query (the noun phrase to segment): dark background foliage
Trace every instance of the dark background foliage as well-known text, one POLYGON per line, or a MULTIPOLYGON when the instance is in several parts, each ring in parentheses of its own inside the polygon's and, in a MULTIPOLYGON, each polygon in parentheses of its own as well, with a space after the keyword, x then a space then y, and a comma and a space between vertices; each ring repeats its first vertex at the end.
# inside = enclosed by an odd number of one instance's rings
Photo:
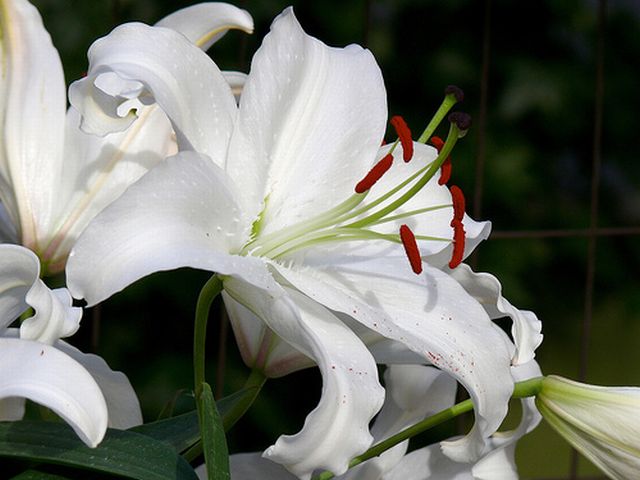
MULTIPOLYGON (((505 294, 517 307, 534 310, 544 322, 545 341, 537 356, 544 371, 577 378, 583 372, 590 383, 640 385, 639 353, 640 191, 639 135, 634 121, 639 99, 640 5, 632 0, 608 1, 604 26, 604 91, 596 96, 596 70, 598 54, 598 2, 585 0, 512 2, 460 0, 436 1, 402 0, 292 2, 304 29, 331 45, 366 44, 374 53, 385 75, 391 114, 402 114, 415 131, 422 131, 440 101, 444 85, 455 83, 466 91, 463 108, 474 116, 477 124, 455 150, 453 181, 466 191, 470 210, 477 219, 491 219, 495 232, 471 260, 478 270, 491 272, 501 279, 505 294), (601 232, 595 242, 586 235, 591 223, 595 105, 599 97, 603 102, 601 158, 597 226, 614 230, 601 232), (581 330, 585 317, 592 318, 591 334, 585 339, 586 355, 581 368, 581 330), (486 116, 481 115, 483 46, 486 54, 486 116), (592 304, 585 307, 586 285, 593 286, 592 304)), ((192 319, 196 296, 208 274, 184 270, 150 276, 86 314, 77 343, 104 356, 112 367, 126 371, 140 396, 146 420, 154 420, 176 399, 176 410, 190 408, 192 319)), ((68 83, 86 71, 86 50, 92 41, 126 20, 152 23, 193 1, 143 0, 82 1, 78 0, 34 0, 62 56, 68 83)), ((318 373, 312 370, 269 382, 261 398, 230 437, 232 451, 264 449, 281 432, 293 433, 301 427, 305 413, 314 407, 321 387, 318 373)), ((287 5, 286 1, 239 1, 254 16, 256 27, 252 37, 233 31, 209 52, 222 69, 248 70, 250 59, 275 16, 287 5)), ((570 448, 544 425, 519 444, 518 460, 524 478, 560 477, 569 474, 570 448)), ((211 325, 209 375, 219 391, 230 393, 241 386, 247 371, 240 361, 230 332, 219 331, 215 321, 211 325), (225 360, 218 362, 222 348, 225 360)), ((583 459, 578 470, 584 475, 597 472, 583 459)), ((456 426, 445 426, 441 434, 451 433, 456 426)))

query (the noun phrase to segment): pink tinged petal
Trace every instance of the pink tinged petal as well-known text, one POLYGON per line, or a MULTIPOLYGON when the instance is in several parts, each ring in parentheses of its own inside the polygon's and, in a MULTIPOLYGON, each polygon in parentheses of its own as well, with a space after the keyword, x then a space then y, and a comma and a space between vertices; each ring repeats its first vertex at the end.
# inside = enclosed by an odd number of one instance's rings
POLYGON ((4 120, 3 129, 4 148, 0 155, 0 172, 15 194, 16 201, 13 206, 17 209, 12 216, 19 214, 19 228, 23 244, 35 249, 44 240, 53 222, 52 209, 56 201, 55 189, 60 179, 62 164, 64 118, 66 106, 65 87, 62 68, 58 54, 42 24, 42 20, 36 8, 25 0, 17 0, 3 3, 2 22, 0 26, 2 32, 3 84, 0 89, 4 98, 1 106, 4 120))
MULTIPOLYGON (((375 421, 372 430, 376 443, 387 438, 416 423, 452 405, 455 401, 457 383, 454 378, 430 366, 416 365, 395 365, 388 368, 385 372, 385 385, 387 393, 384 406, 375 421)), ((346 480, 369 479, 379 479, 401 461, 407 450, 409 441, 405 441, 380 455, 351 470, 344 476, 339 478, 346 480)))
POLYGON ((301 369, 315 365, 311 359, 285 342, 272 331, 264 322, 245 306, 233 299, 230 295, 223 291, 222 295, 224 299, 225 305, 234 333, 239 350, 246 365, 252 368, 256 368, 264 372, 267 377, 274 378, 280 377, 301 369))
POLYGON ((253 19, 247 11, 225 3, 202 3, 178 10, 157 22, 156 26, 169 28, 180 32, 194 44, 205 51, 231 29, 238 29, 248 33, 253 33, 253 19))
POLYGON ((236 103, 230 88, 220 71, 207 55, 174 30, 137 24, 120 25, 107 36, 94 42, 89 51, 90 68, 87 77, 72 84, 69 90, 70 103, 83 114, 83 130, 101 135, 126 129, 136 119, 135 105, 130 105, 133 98, 147 105, 154 101, 162 108, 172 122, 181 149, 194 150, 210 156, 215 162, 223 162, 237 111, 236 103))
POLYGON ((286 288, 287 295, 275 300, 269 295, 242 281, 229 276, 224 283, 226 292, 261 318, 277 335, 313 360, 320 368, 323 378, 323 388, 320 403, 307 417, 303 429, 295 435, 283 435, 263 453, 265 457, 283 465, 301 479, 309 479, 315 469, 327 469, 337 474, 345 473, 351 458, 365 451, 373 441, 368 428, 370 421, 380 408, 384 397, 384 391, 378 382, 376 364, 366 348, 354 334, 328 310, 296 291, 286 288))
POLYGON ((14 338, 0 338, 0 348, 3 360, 0 364, 0 398, 23 397, 50 408, 66 421, 74 430, 81 440, 91 447, 98 446, 106 431, 108 414, 105 401, 100 389, 89 373, 77 362, 54 347, 37 342, 14 338))
POLYGON ((236 204, 237 194, 226 178, 226 174, 206 158, 193 152, 184 152, 161 163, 128 189, 120 198, 100 213, 82 234, 70 255, 66 271, 69 289, 76 298, 85 298, 91 305, 101 301, 150 273, 182 267, 192 267, 227 274, 244 275, 261 286, 272 281, 262 260, 252 257, 242 257, 228 253, 237 250, 246 241, 249 225, 236 204))
POLYGON ((490 318, 494 319, 506 316, 510 317, 513 323, 511 332, 516 348, 512 361, 514 365, 525 364, 534 358, 536 348, 541 344, 543 337, 541 333, 541 322, 533 312, 520 310, 512 306, 502 295, 502 287, 497 278, 490 274, 473 272, 467 265, 463 264, 452 270, 448 270, 451 276, 457 280, 465 289, 468 293, 482 304, 490 318))
POLYGON ((142 424, 142 415, 138 399, 126 375, 121 372, 112 370, 102 358, 96 355, 84 353, 63 341, 56 341, 55 347, 83 366, 93 378, 98 385, 105 399, 108 412, 108 424, 109 428, 126 429, 142 424))
POLYGON ((505 415, 514 384, 509 369, 511 356, 500 330, 491 321, 481 306, 452 278, 439 270, 426 265, 423 274, 419 276, 409 271, 403 258, 359 259, 355 257, 326 257, 313 258, 308 253, 307 262, 310 267, 297 269, 273 265, 292 284, 313 299, 332 310, 345 313, 384 336, 402 343, 431 363, 456 378, 468 391, 475 405, 476 423, 467 437, 446 445, 447 454, 459 461, 466 461, 479 458, 489 435, 496 431, 505 415))
POLYGON ((268 199, 264 213, 264 232, 274 231, 332 207, 352 195, 354 186, 367 171, 376 153, 385 130, 386 114, 386 94, 380 70, 370 52, 352 44, 344 49, 328 47, 302 30, 290 8, 274 20, 271 30, 254 56, 249 76, 243 90, 237 127, 232 138, 226 169, 235 181, 244 185, 247 208, 257 218, 267 195, 268 199))

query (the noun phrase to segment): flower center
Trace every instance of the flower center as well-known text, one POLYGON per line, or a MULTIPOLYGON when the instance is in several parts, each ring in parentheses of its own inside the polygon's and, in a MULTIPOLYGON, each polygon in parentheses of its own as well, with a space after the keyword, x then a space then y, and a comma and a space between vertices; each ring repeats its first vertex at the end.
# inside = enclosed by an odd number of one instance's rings
POLYGON ((410 129, 401 117, 395 115, 390 122, 396 131, 398 138, 387 152, 355 186, 355 193, 343 202, 330 210, 281 230, 262 235, 258 234, 245 245, 240 254, 267 257, 275 259, 318 244, 340 241, 382 240, 402 244, 412 269, 417 274, 422 273, 422 260, 416 240, 453 243, 453 253, 449 264, 452 269, 461 262, 464 254, 465 231, 462 223, 464 214, 464 196, 457 186, 451 186, 452 203, 432 205, 400 212, 399 209, 415 196, 440 171, 439 184, 443 185, 449 180, 451 173, 450 154, 458 139, 462 137, 470 126, 470 117, 464 113, 454 112, 449 115, 450 127, 446 142, 432 135, 436 128, 454 105, 464 97, 461 90, 456 87, 447 87, 444 100, 418 141, 424 143, 429 138, 438 151, 437 157, 388 190, 378 194, 376 198, 370 198, 371 189, 390 169, 394 160, 394 151, 398 144, 402 145, 403 159, 407 163, 413 158, 414 146, 410 129), (452 238, 436 237, 413 232, 404 222, 397 233, 382 233, 375 230, 377 226, 389 222, 408 219, 414 216, 453 207, 452 238))

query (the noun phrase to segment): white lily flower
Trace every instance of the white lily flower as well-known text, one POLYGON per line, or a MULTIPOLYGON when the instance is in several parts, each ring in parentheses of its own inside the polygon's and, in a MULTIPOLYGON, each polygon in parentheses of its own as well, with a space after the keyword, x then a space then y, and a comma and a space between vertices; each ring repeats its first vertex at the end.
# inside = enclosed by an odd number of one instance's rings
MULTIPOLYGON (((354 193, 354 188, 376 160, 387 156, 393 146, 379 148, 386 125, 386 95, 380 71, 371 54, 356 45, 334 49, 305 34, 290 9, 278 17, 255 56, 238 105, 222 74, 209 58, 171 30, 134 24, 121 26, 91 46, 89 75, 70 87, 70 102, 82 112, 84 128, 102 133, 130 127, 137 113, 127 109, 132 84, 139 86, 134 95, 157 102, 171 119, 181 152, 150 171, 91 222, 72 251, 66 272, 72 294, 94 304, 153 272, 187 266, 218 272, 223 282, 223 295, 245 363, 275 377, 315 363, 320 367, 324 382, 321 400, 297 435, 283 435, 264 455, 305 479, 318 467, 342 474, 351 458, 363 452, 373 442, 367 426, 384 400, 373 357, 362 341, 343 320, 349 318, 364 330, 394 341, 453 376, 467 388, 476 406, 476 425, 469 436, 450 450, 452 456, 463 459, 476 458, 504 417, 513 385, 510 373, 510 353, 501 334, 480 305, 454 279, 440 269, 453 254, 465 255, 488 234, 489 224, 475 222, 453 205, 452 194, 428 170, 436 158, 435 148, 409 142, 414 151, 411 163, 398 162, 366 193, 354 193), (412 252, 414 274, 409 267, 397 230, 402 223, 417 232, 416 245, 428 262, 423 265, 412 252), (467 242, 453 244, 452 217, 467 231, 467 242), (111 80, 109 96, 99 87, 106 77, 111 80), (397 204, 391 203, 409 190, 413 193, 397 204), (388 210, 373 219, 377 206, 388 210)), ((396 148, 393 155, 404 156, 403 148, 396 148)))
POLYGON ((128 380, 122 373, 111 371, 102 359, 94 355, 87 355, 58 339, 73 334, 78 327, 82 312, 81 308, 71 306, 71 298, 66 289, 49 290, 39 278, 40 268, 39 260, 32 251, 17 245, 1 244, 0 249, 0 352, 2 359, 0 366, 0 420, 17 420, 23 417, 25 398, 46 406, 61 416, 87 445, 94 447, 102 440, 108 426, 116 428, 128 428, 141 423, 142 419, 138 401, 128 380), (7 328, 16 317, 31 306, 35 315, 23 321, 19 329, 7 328))
MULTIPOLYGON (((176 150, 170 123, 157 107, 141 108, 139 121, 131 129, 101 138, 79 131, 79 117, 73 109, 66 112, 65 84, 59 56, 42 24, 38 11, 26 0, 2 0, 0 25, 3 72, 0 90, 0 129, 3 141, 0 151, 0 241, 21 244, 36 252, 41 259, 45 274, 56 273, 63 270, 70 249, 78 236, 92 218, 149 169, 176 150)), ((207 48, 230 28, 252 31, 252 20, 247 12, 227 4, 209 3, 194 6, 175 13, 162 20, 160 24, 178 30, 199 46, 207 48)))
POLYGON ((553 375, 545 377, 542 381, 542 388, 536 399, 536 404, 545 420, 573 446, 598 467, 610 478, 620 480, 636 478, 640 469, 640 388, 630 387, 604 387, 584 384, 553 375))
MULTIPOLYGON (((533 398, 522 399, 523 415, 519 425, 514 431, 495 433, 483 456, 477 461, 470 463, 461 463, 453 461, 444 454, 438 443, 407 453, 408 441, 399 444, 381 455, 351 469, 346 474, 336 477, 336 480, 518 480, 518 476, 515 461, 515 447, 517 440, 537 426, 541 418, 534 404, 533 398)), ((453 405, 455 399, 456 383, 453 378, 433 368, 419 365, 393 365, 385 373, 385 384, 388 389, 384 407, 376 419, 372 428, 377 442, 389 437, 403 429, 453 405)), ((230 455, 231 480, 251 480, 255 478, 266 480, 295 480, 282 466, 263 458, 258 452, 230 455)), ((514 368, 512 372, 517 381, 540 376, 540 369, 534 361, 514 368)), ((206 480, 206 470, 199 466, 196 470, 200 479, 206 480)))

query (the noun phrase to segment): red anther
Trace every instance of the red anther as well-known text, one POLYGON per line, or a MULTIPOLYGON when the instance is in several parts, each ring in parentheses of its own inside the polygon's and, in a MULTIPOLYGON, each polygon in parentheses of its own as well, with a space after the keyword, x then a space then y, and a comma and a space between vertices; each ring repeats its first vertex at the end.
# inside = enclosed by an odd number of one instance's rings
POLYGON ((386 140, 384 139, 382 139, 381 144, 381 146, 383 146, 387 144, 386 140))
POLYGON ((452 168, 451 159, 449 155, 441 166, 440 175, 438 182, 439 185, 444 185, 450 180, 452 168))
POLYGON ((437 136, 432 136, 430 139, 431 144, 437 149, 438 153, 441 152, 445 142, 439 137, 437 136))
POLYGON ((414 234, 406 224, 403 224, 400 228, 400 237, 412 269, 415 274, 420 274, 422 271, 422 260, 414 234))
POLYGON ((463 193, 461 189, 455 185, 450 186, 450 192, 452 196, 452 199, 454 214, 452 222, 452 226, 454 221, 462 222, 464 216, 465 210, 465 198, 463 193))
POLYGON ((401 116, 393 116, 390 121, 396 132, 401 143, 403 150, 403 159, 405 162, 409 162, 413 155, 413 141, 410 129, 404 120, 401 116))
POLYGON ((373 166, 361 181, 359 181, 355 187, 355 192, 359 194, 367 191, 388 171, 392 164, 393 160, 393 154, 387 154, 373 166))
POLYGON ((455 219, 450 223, 454 230, 453 241, 453 249, 452 256, 449 263, 449 268, 453 269, 457 267, 462 262, 464 254, 465 248, 465 232, 464 227, 462 222, 455 219))
MULTIPOLYGON (((441 174, 437 184, 444 185, 450 180, 452 168, 451 163, 451 156, 449 155, 442 164, 441 169, 441 174)), ((439 154, 441 152, 444 145, 444 141, 438 136, 432 136, 430 141, 437 150, 439 154)))

